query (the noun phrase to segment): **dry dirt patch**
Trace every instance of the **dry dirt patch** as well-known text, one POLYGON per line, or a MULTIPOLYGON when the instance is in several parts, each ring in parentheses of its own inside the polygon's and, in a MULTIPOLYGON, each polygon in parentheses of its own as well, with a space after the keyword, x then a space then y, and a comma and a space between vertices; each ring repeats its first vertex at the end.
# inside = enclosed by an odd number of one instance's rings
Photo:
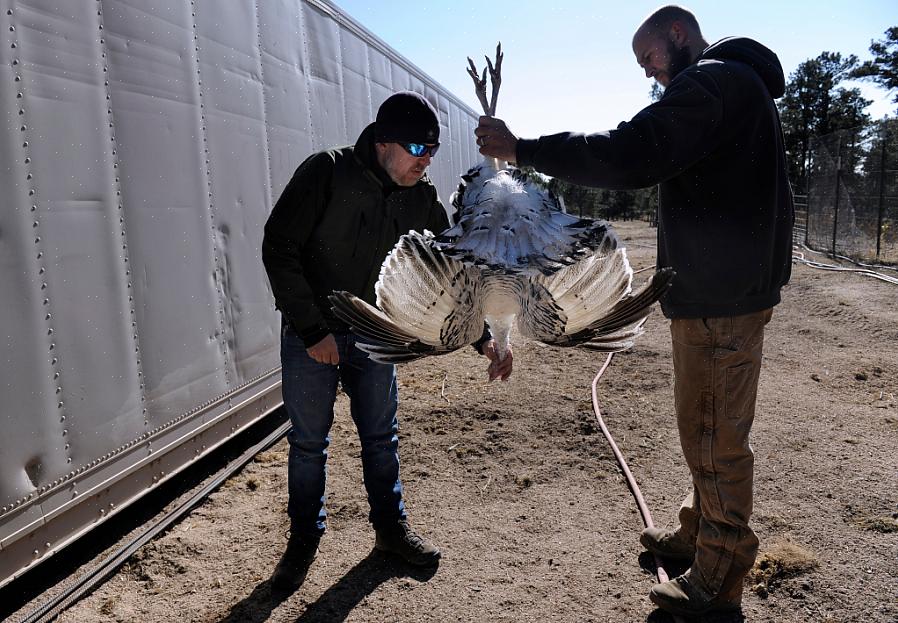
MULTIPOLYGON (((642 521, 591 412, 589 386, 604 357, 590 351, 554 349, 527 342, 516 346, 515 373, 509 383, 485 383, 485 360, 470 350, 401 367, 400 411, 403 477, 413 524, 440 544, 445 558, 436 572, 422 573, 373 553, 356 436, 343 397, 338 403, 329 470, 329 530, 304 586, 285 601, 272 600, 267 581, 286 540, 285 442, 262 455, 176 527, 145 548, 100 589, 59 617, 65 622, 138 621, 524 621, 664 622, 645 597, 653 581, 637 541, 642 521)), ((799 265, 768 330, 753 444, 756 457, 756 500, 753 524, 761 540, 761 560, 789 568, 758 594, 747 581, 743 612, 747 621, 894 623, 897 619, 895 557, 898 535, 892 528, 898 507, 898 405, 898 287, 852 274, 821 272, 799 265), (805 551, 817 564, 794 564, 796 551, 805 551), (784 556, 781 543, 791 543, 792 556, 784 556)), ((667 323, 655 310, 636 348, 615 358, 599 386, 604 415, 641 486, 658 524, 670 523, 688 486, 672 414, 672 374, 667 323)), ((636 269, 654 264, 654 230, 641 223, 617 223, 636 269)))

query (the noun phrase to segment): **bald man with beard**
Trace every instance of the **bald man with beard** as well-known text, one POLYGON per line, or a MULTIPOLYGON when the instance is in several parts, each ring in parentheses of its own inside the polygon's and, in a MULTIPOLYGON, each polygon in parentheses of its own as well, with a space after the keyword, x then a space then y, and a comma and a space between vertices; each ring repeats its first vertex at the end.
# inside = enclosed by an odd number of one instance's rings
POLYGON ((611 189, 632 189, 660 185, 657 268, 672 268, 676 273, 672 287, 661 301, 664 315, 671 320, 676 420, 683 453, 691 474, 690 491, 679 510, 679 525, 673 530, 645 529, 639 539, 646 548, 663 557, 690 562, 686 573, 651 588, 650 600, 667 612, 689 616, 740 609, 744 578, 757 556, 758 540, 749 524, 753 501, 753 454, 748 440, 754 417, 765 327, 791 274, 791 241, 794 212, 779 117, 774 99, 783 96, 785 80, 775 53, 749 38, 727 38, 708 45, 693 14, 680 6, 662 6, 642 22, 631 39, 638 66, 665 89, 661 98, 612 130, 590 134, 566 132, 533 139, 518 139, 499 118, 482 117, 476 132, 482 154, 517 163, 576 184, 611 189))

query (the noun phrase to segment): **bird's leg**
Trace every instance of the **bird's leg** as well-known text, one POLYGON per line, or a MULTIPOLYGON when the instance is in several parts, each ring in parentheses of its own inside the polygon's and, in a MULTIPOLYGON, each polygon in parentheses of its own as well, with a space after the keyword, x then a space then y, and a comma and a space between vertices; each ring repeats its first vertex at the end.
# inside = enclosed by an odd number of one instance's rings
POLYGON ((466 70, 474 82, 475 86, 475 92, 479 100, 484 111, 484 114, 489 115, 489 104, 487 103, 486 92, 486 78, 487 68, 484 68, 482 76, 480 76, 476 67, 472 59, 468 56, 469 68, 466 70))
POLYGON ((491 99, 489 109, 488 116, 495 116, 498 92, 501 84, 501 66, 504 56, 501 50, 501 42, 497 45, 495 65, 490 61, 489 57, 485 57, 491 80, 491 99))
POLYGON ((501 42, 497 45, 495 65, 489 57, 485 57, 487 65, 481 74, 477 69, 472 59, 468 57, 469 68, 467 70, 475 85, 475 92, 486 116, 495 116, 496 106, 498 93, 501 82, 501 66, 504 56, 501 50, 501 42), (491 95, 489 104, 486 97, 487 72, 489 72, 491 87, 491 95))

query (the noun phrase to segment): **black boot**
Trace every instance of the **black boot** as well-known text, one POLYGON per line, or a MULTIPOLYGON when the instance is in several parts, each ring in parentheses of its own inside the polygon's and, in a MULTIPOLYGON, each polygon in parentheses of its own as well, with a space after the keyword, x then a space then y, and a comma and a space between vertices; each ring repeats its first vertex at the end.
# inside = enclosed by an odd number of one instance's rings
POLYGON ((436 565, 442 555, 436 546, 413 531, 404 519, 393 525, 376 529, 375 549, 397 555, 413 566, 426 567, 436 565))
POLYGON ((309 568, 317 553, 320 536, 295 533, 291 533, 286 550, 276 567, 271 578, 272 589, 276 591, 294 591, 301 585, 305 578, 309 568))

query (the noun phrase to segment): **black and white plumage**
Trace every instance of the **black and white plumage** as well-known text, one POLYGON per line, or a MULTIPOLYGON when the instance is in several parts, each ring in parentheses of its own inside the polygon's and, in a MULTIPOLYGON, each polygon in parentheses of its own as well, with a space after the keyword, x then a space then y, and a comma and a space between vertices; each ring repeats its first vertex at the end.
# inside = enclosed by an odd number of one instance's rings
MULTIPOLYGON (((651 306, 669 287, 673 272, 659 270, 639 292, 632 294, 632 274, 625 249, 606 222, 567 215, 553 194, 523 174, 491 157, 465 174, 451 202, 456 209, 453 226, 435 237, 431 232, 404 234, 384 262, 375 288, 377 309, 346 292, 335 292, 330 298, 337 316, 370 343, 358 345, 375 360, 387 363, 410 361, 424 356, 450 353, 479 339, 486 321, 502 360, 507 354, 512 327, 516 324, 522 335, 556 346, 584 345, 608 352, 625 350, 640 333, 651 306)), ((485 114, 494 117, 503 57, 500 44, 496 50, 495 65, 488 57, 481 76, 470 57, 468 71, 485 114), (487 71, 493 85, 489 103, 486 95, 487 71)))
POLYGON ((486 321, 503 358, 507 351, 512 328, 515 323, 522 335, 556 346, 582 345, 609 352, 630 348, 653 304, 666 290, 672 278, 671 271, 658 271, 638 293, 632 293, 632 272, 625 250, 607 222, 564 214, 555 196, 516 169, 500 167, 490 158, 464 175, 452 203, 457 209, 454 226, 436 236, 412 231, 402 236, 383 264, 376 287, 377 309, 346 292, 335 292, 331 299, 336 314, 369 343, 358 346, 378 361, 396 363, 452 352, 479 339, 486 321))

